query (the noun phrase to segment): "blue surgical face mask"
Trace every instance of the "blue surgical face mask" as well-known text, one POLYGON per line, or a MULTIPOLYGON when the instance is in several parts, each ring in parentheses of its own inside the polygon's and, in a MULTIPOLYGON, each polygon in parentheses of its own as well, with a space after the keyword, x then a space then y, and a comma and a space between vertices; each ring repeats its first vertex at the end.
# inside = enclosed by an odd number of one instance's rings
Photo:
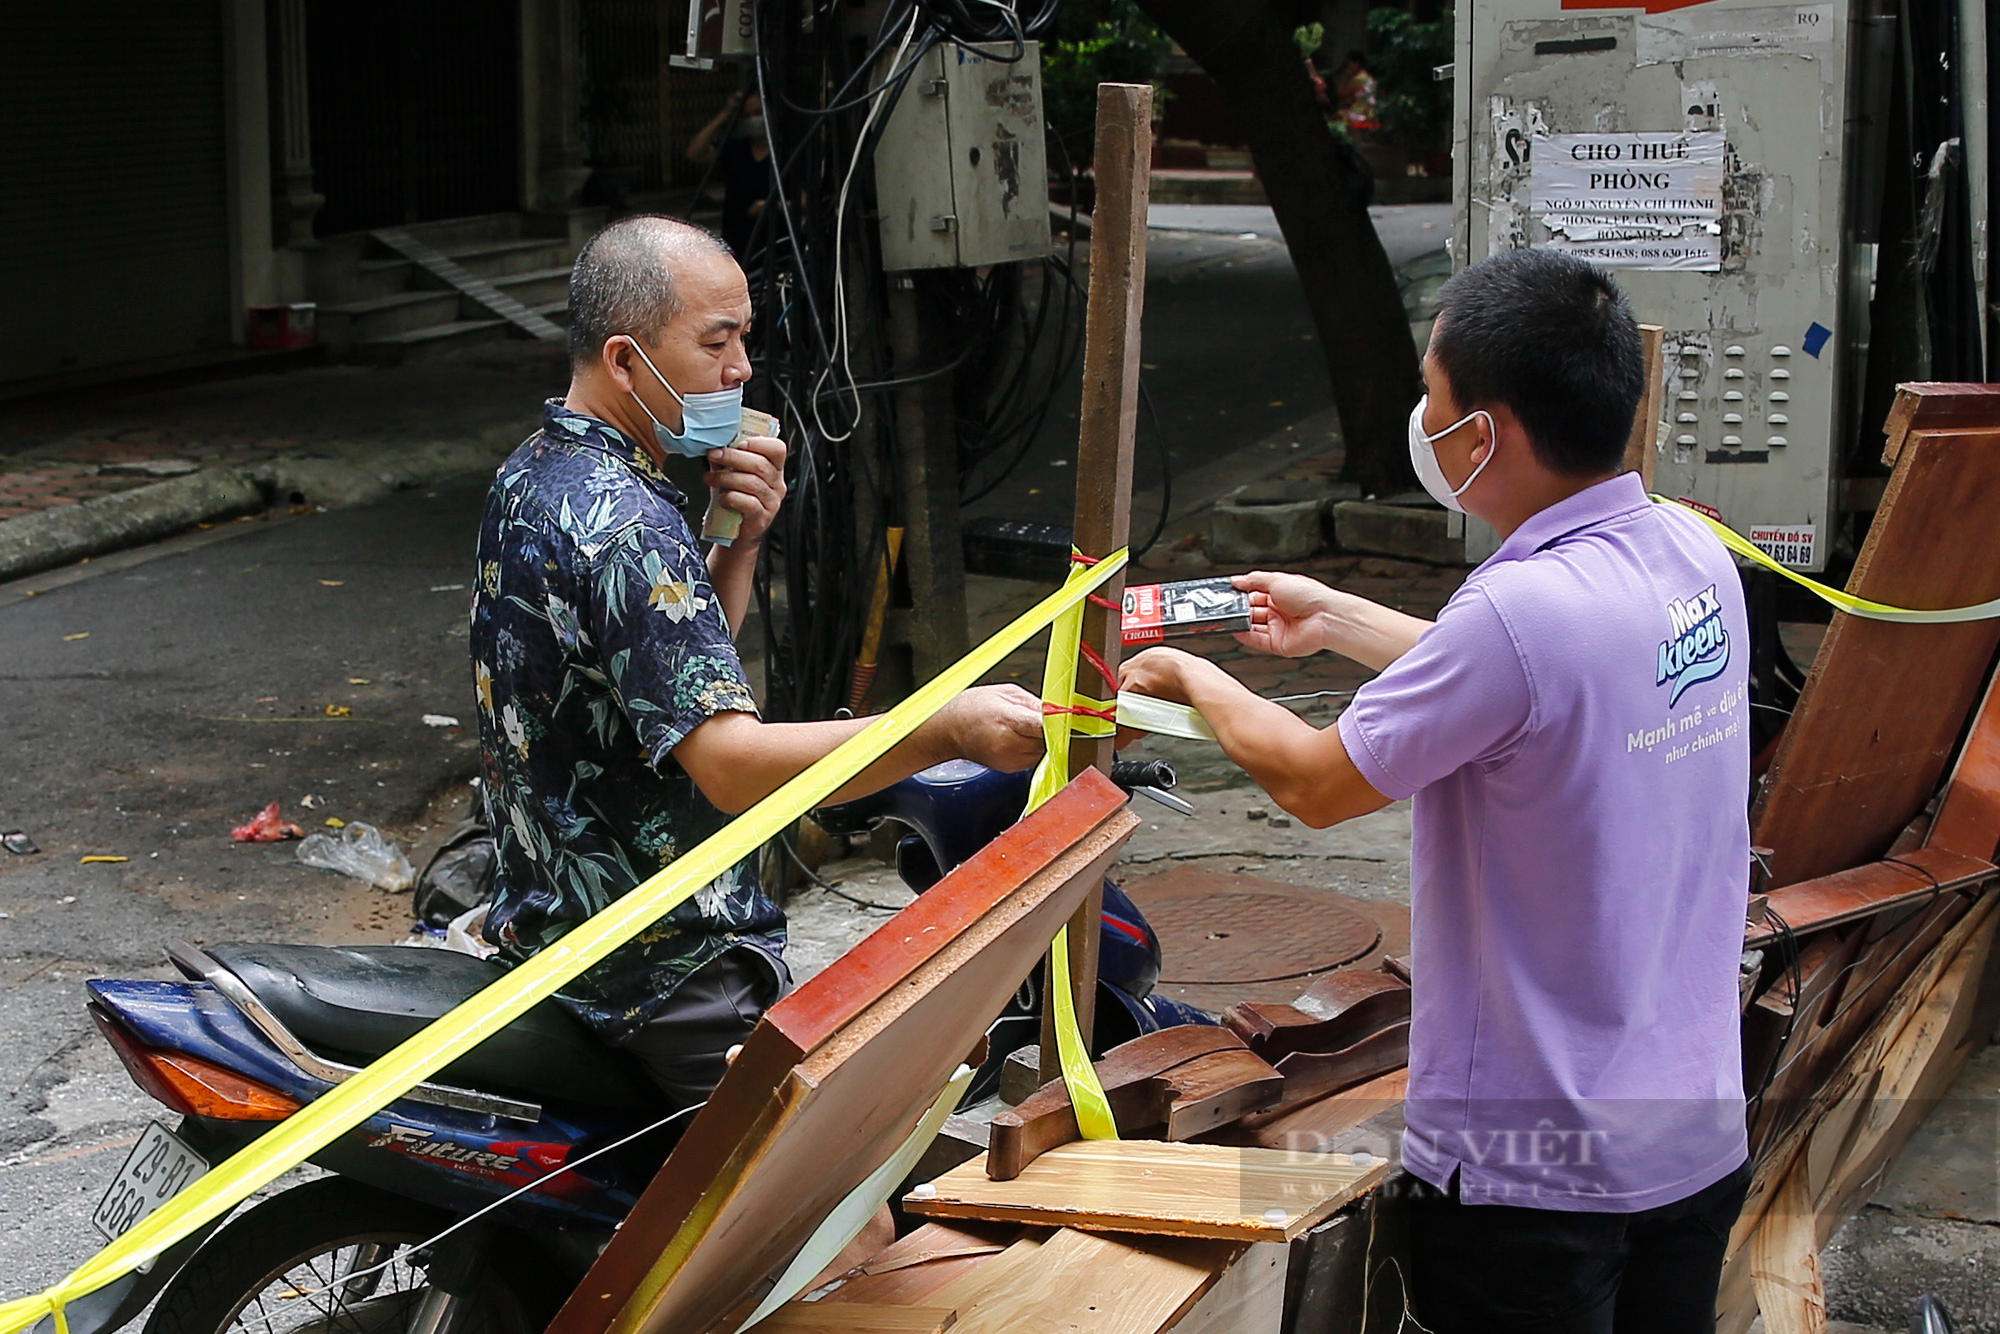
POLYGON ((664 426, 637 395, 632 394, 652 423, 656 441, 664 452, 692 457, 705 457, 710 450, 730 446, 738 435, 742 421, 742 386, 738 384, 718 391, 681 395, 660 373, 635 339, 628 339, 641 359, 683 408, 683 431, 677 436, 664 426))

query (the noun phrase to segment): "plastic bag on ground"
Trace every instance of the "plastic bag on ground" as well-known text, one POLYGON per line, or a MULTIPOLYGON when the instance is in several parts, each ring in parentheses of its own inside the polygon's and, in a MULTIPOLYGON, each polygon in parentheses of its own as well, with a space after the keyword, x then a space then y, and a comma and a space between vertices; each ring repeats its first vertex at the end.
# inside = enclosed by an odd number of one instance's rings
POLYGON ((403 851, 373 826, 362 822, 350 822, 337 835, 313 834, 304 839, 299 846, 298 859, 306 865, 338 872, 369 883, 382 890, 393 892, 409 890, 415 882, 415 869, 403 851))

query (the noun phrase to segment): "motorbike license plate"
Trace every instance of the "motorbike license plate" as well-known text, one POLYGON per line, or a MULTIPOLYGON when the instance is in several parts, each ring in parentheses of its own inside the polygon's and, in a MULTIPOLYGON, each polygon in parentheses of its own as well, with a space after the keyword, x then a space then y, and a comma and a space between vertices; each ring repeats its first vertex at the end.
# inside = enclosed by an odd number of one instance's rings
POLYGON ((108 1240, 116 1240, 206 1172, 209 1164, 160 1123, 150 1121, 108 1188, 92 1216, 93 1226, 108 1240))

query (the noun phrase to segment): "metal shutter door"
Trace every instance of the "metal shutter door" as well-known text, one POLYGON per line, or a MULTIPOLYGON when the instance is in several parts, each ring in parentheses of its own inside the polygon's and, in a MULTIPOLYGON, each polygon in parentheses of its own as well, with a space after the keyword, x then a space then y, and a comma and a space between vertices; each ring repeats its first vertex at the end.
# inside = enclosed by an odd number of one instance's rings
POLYGON ((7 37, 7 77, 0 80, 0 345, 0 381, 225 347, 231 336, 221 0, 102 0, 86 5, 0 0, 0 29, 7 37))

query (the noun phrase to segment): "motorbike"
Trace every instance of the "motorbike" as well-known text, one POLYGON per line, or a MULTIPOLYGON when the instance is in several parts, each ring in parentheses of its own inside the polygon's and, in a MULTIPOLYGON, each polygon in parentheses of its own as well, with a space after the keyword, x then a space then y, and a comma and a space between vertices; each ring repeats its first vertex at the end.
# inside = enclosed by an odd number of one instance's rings
MULTIPOLYGON (((317 1175, 198 1230, 152 1263, 67 1307, 70 1334, 115 1330, 153 1304, 145 1334, 531 1334, 545 1327, 659 1169, 694 1107, 663 1116, 660 1096, 625 1054, 599 1041, 559 1003, 546 1001, 310 1158, 317 1175)), ((175 942, 167 952, 181 979, 99 979, 88 982, 89 1013, 138 1086, 181 1119, 174 1131, 153 1122, 126 1159, 92 1220, 108 1237, 121 1234, 197 1176, 497 979, 503 966, 465 953, 391 945, 331 946, 175 942)), ((894 819, 910 829, 897 848, 898 873, 920 894, 1021 816, 1029 780, 958 760, 920 773, 873 796, 820 813, 831 833, 861 833, 894 819)), ((1161 967, 1160 941, 1134 903, 1107 879, 1094 1053, 1160 1027, 1214 1019, 1152 991, 1161 967)), ((1005 1056, 1040 1036, 1039 980, 1031 977, 995 1021, 971 1100, 995 1088, 1005 1056)), ((1113 781, 1174 805, 1170 768, 1121 762, 1113 781)))

